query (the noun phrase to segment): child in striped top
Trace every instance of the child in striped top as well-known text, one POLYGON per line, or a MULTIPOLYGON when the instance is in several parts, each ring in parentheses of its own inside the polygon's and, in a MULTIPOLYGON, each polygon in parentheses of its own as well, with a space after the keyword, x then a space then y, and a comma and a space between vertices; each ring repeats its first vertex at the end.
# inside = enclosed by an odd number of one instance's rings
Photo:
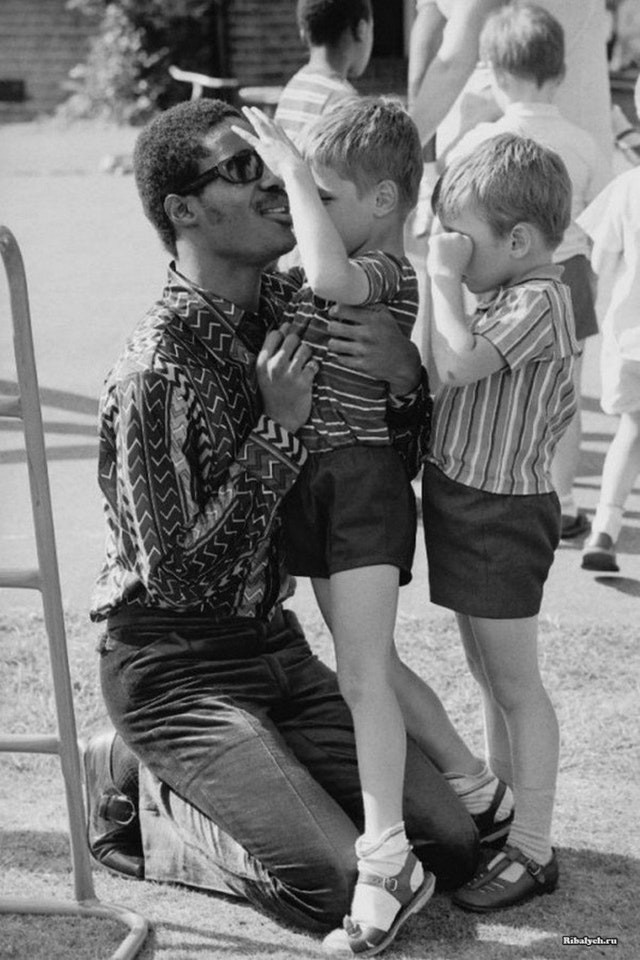
POLYGON ((427 265, 432 284, 434 308, 433 356, 442 386, 434 400, 434 425, 423 480, 423 502, 431 600, 455 611, 469 667, 482 692, 489 767, 514 790, 515 814, 504 850, 485 863, 473 880, 456 893, 453 901, 464 908, 487 912, 554 889, 559 872, 550 837, 558 758, 558 728, 555 712, 540 676, 537 653, 538 618, 543 588, 560 536, 560 505, 549 475, 554 448, 576 409, 573 370, 578 353, 569 289, 560 281, 561 270, 551 259, 571 218, 571 185, 561 157, 530 139, 507 133, 485 141, 472 153, 454 161, 437 184, 433 203, 445 231, 431 239, 427 265), (469 320, 464 314, 463 285, 480 298, 477 310, 469 320))
POLYGON ((430 898, 434 882, 410 848, 403 819, 403 783, 407 742, 400 690, 408 669, 400 662, 393 643, 399 584, 410 580, 416 526, 415 503, 407 468, 391 443, 385 420, 388 385, 342 366, 329 349, 328 323, 333 302, 355 305, 384 302, 408 337, 417 311, 416 277, 403 251, 403 222, 415 203, 422 170, 421 144, 414 124, 398 101, 365 98, 343 103, 311 128, 304 142, 305 160, 279 126, 256 110, 245 110, 258 135, 234 127, 261 155, 268 167, 284 181, 303 267, 288 273, 300 286, 286 315, 321 363, 314 383, 311 418, 299 433, 311 453, 282 509, 290 572, 312 577, 315 594, 334 639, 339 686, 352 712, 363 797, 365 830, 356 845, 359 873, 347 925, 330 933, 324 947, 330 952, 379 951, 391 941, 402 922, 430 898))
POLYGON ((297 19, 301 38, 309 47, 309 61, 295 73, 284 87, 277 106, 275 117, 292 141, 298 143, 306 128, 321 115, 334 108, 342 99, 358 96, 357 92, 347 78, 358 78, 364 71, 369 61, 373 40, 373 14, 370 0, 297 0, 297 19))

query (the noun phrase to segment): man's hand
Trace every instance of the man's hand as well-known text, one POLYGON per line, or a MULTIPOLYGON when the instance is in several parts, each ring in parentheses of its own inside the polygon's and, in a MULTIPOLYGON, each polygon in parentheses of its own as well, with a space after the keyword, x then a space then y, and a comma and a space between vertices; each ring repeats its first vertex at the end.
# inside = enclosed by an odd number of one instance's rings
POLYGON ((386 306, 379 304, 373 306, 361 307, 338 305, 331 309, 331 315, 340 319, 331 320, 328 325, 329 336, 328 349, 339 357, 343 365, 389 383, 390 392, 399 396, 409 393, 417 387, 420 380, 421 362, 418 348, 400 330, 392 314, 386 306))
POLYGON ((456 279, 460 279, 473 254, 473 243, 468 236, 455 232, 433 234, 430 239, 427 260, 427 272, 430 277, 441 276, 448 276, 456 279))
POLYGON ((310 414, 312 382, 318 370, 318 365, 312 358, 311 347, 302 343, 296 335, 288 332, 288 325, 284 325, 279 330, 271 331, 265 339, 263 347, 258 356, 256 366, 258 384, 263 400, 264 412, 288 431, 294 433, 305 423, 310 414))

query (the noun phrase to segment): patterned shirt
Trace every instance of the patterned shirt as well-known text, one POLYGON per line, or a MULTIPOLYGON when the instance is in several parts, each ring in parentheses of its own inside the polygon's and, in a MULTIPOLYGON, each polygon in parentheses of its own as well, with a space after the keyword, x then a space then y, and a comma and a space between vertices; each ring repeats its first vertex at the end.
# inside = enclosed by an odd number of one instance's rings
MULTIPOLYGON (((191 284, 172 267, 162 297, 141 321, 106 381, 100 405, 99 474, 107 528, 106 559, 96 585, 91 617, 101 621, 120 608, 154 608, 201 614, 218 619, 232 616, 266 618, 276 603, 293 593, 293 582, 283 567, 278 507, 296 479, 307 454, 301 442, 263 413, 255 373, 255 359, 268 330, 282 323, 282 310, 294 291, 286 277, 264 274, 259 312, 254 315, 191 284)), ((428 425, 428 388, 424 377, 414 402, 402 401, 389 414, 396 444, 415 472, 425 444, 423 437, 428 425)))
POLYGON ((443 386, 434 399, 434 425, 428 458, 452 480, 490 493, 520 495, 547 493, 553 490, 549 470, 553 449, 577 409, 573 378, 574 357, 579 354, 568 287, 558 281, 559 268, 549 267, 511 286, 500 289, 491 301, 481 306, 472 319, 471 331, 487 338, 504 358, 505 366, 490 376, 462 386, 443 386))
POLYGON ((339 100, 358 96, 356 89, 346 80, 338 76, 328 76, 313 72, 307 67, 303 67, 288 81, 281 95, 274 117, 283 127, 288 136, 296 143, 300 142, 305 128, 334 105, 339 100))
MULTIPOLYGON (((388 390, 386 383, 344 366, 327 348, 330 301, 315 296, 300 268, 294 268, 286 276, 301 287, 285 311, 285 318, 300 337, 313 348, 314 355, 320 362, 320 369, 314 381, 311 416, 297 434, 311 452, 321 452, 354 444, 387 445, 391 442, 386 418, 388 390)), ((369 282, 369 293, 365 304, 383 303, 388 306, 403 334, 410 337, 418 307, 418 290, 415 272, 407 258, 398 258, 380 251, 370 251, 354 259, 364 271, 369 282)))

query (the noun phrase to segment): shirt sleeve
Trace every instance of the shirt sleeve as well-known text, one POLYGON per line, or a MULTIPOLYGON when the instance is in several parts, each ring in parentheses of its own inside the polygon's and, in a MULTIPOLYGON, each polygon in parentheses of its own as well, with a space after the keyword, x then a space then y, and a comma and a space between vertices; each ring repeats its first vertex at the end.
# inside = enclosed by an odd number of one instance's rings
MULTIPOLYGON (((187 387, 156 371, 132 376, 118 384, 113 436, 117 462, 104 464, 115 472, 115 501, 108 504, 116 516, 118 536, 128 539, 126 555, 135 557, 136 573, 151 598, 169 605, 200 605, 216 595, 220 582, 228 582, 267 537, 282 498, 294 483, 307 452, 298 439, 265 415, 261 415, 233 456, 229 405, 219 397, 207 398, 206 403, 187 387)), ((109 480, 105 477, 103 488, 108 497, 109 480)))
POLYGON ((594 255, 599 250, 604 250, 614 253, 621 253, 623 249, 623 237, 621 220, 618 214, 619 208, 619 192, 620 186, 616 180, 604 188, 587 208, 582 213, 577 220, 578 225, 591 237, 594 245, 594 255))
POLYGON ((358 306, 369 305, 382 302, 387 303, 396 297, 400 289, 402 281, 402 267, 397 259, 381 251, 374 251, 359 256, 356 261, 366 274, 369 284, 369 296, 358 306))
POLYGON ((473 332, 488 339, 504 358, 510 369, 514 369, 526 363, 537 360, 549 360, 560 356, 554 328, 553 310, 549 294, 542 289, 525 284, 504 290, 495 303, 473 321, 473 332))

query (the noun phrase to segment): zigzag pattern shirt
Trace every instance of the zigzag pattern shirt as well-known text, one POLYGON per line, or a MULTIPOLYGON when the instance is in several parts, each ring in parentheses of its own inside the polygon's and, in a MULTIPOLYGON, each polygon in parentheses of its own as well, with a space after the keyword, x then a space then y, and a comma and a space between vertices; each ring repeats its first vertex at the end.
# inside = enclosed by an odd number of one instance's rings
MULTIPOLYGON (((302 443, 263 413, 255 373, 255 360, 267 332, 281 322, 284 308, 296 289, 285 276, 264 274, 259 312, 253 315, 192 285, 172 267, 162 296, 139 324, 106 381, 100 404, 99 483, 103 496, 107 533, 105 563, 97 581, 90 617, 98 621, 123 608, 154 608, 205 615, 215 619, 234 617, 268 618, 275 605, 293 593, 294 582, 283 566, 278 507, 297 477, 308 453, 302 443)), ((418 392, 389 406, 388 420, 395 444, 414 475, 426 450, 431 404, 425 371, 418 392)))
POLYGON ((265 276, 258 315, 249 314, 227 301, 195 288, 172 268, 163 295, 137 327, 106 382, 100 405, 99 476, 107 527, 106 561, 96 585, 91 618, 100 621, 125 605, 199 613, 216 618, 235 616, 265 618, 276 603, 293 592, 293 582, 283 567, 277 513, 281 500, 294 482, 307 455, 300 441, 262 413, 255 373, 255 358, 268 330, 280 322, 284 300, 289 299, 285 278, 265 276))

